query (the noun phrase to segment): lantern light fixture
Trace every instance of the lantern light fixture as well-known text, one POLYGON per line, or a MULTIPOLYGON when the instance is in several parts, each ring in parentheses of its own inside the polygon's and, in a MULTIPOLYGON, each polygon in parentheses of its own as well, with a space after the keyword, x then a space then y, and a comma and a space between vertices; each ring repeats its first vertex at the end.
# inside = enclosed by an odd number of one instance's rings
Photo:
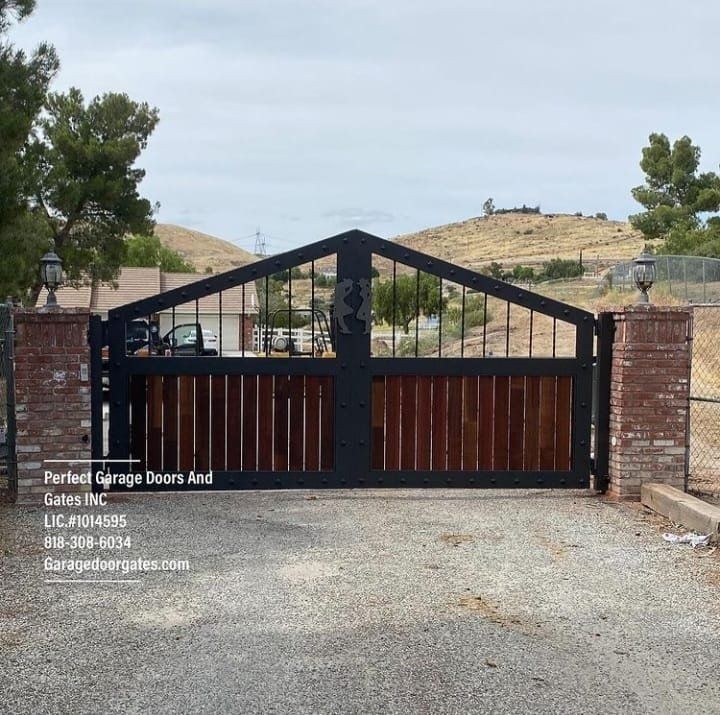
POLYGON ((649 303, 648 292, 654 283, 656 276, 656 259, 645 251, 634 260, 633 276, 636 285, 640 292, 640 303, 649 303))
POLYGON ((55 291, 63 284, 63 278, 62 261, 54 250, 50 250, 41 258, 40 265, 41 280, 47 291, 47 295, 46 306, 52 307, 57 305, 57 301, 55 291))

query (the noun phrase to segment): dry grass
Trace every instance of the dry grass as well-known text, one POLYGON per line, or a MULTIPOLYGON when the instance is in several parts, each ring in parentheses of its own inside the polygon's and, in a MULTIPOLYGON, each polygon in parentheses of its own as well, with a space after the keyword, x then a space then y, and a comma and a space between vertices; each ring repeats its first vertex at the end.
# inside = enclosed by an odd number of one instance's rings
POLYGON ((165 245, 181 254, 183 258, 193 264, 198 272, 204 273, 208 267, 212 268, 213 273, 221 273, 257 260, 256 256, 222 239, 179 226, 168 224, 158 224, 155 229, 155 233, 165 245))
POLYGON ((595 218, 557 215, 504 214, 495 216, 474 218, 398 237, 398 242, 409 247, 467 267, 478 268, 493 261, 508 265, 538 265, 550 258, 577 258, 581 249, 585 261, 590 265, 597 260, 600 270, 620 261, 636 257, 646 241, 627 222, 599 220, 595 218))

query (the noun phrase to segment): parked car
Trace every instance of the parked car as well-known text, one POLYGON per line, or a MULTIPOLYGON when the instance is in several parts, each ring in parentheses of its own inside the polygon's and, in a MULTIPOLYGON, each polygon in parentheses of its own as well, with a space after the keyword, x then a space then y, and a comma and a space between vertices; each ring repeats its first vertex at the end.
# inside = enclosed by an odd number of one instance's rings
MULTIPOLYGON (((218 354, 218 338, 211 330, 202 328, 203 346, 202 355, 214 356, 218 354)), ((195 344, 197 337, 197 331, 193 328, 188 334, 186 338, 186 343, 191 345, 195 344)))

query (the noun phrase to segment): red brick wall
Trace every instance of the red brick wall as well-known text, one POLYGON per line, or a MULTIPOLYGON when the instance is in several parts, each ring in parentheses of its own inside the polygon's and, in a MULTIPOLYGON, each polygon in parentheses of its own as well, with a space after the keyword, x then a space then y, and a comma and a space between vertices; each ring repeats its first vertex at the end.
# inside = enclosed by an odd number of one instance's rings
MULTIPOLYGON (((39 501, 46 491, 53 491, 44 484, 44 459, 90 459, 90 380, 81 380, 81 366, 85 365, 89 376, 89 348, 87 336, 89 312, 81 309, 23 309, 15 312, 15 369, 17 436, 18 502, 39 501)), ((88 464, 72 465, 73 472, 87 470, 88 464)), ((67 471, 68 465, 54 465, 55 471, 67 471)), ((56 491, 71 491, 73 487, 64 486, 56 491)))
POLYGON ((610 495, 620 499, 639 499, 641 484, 646 481, 662 482, 680 488, 684 488, 691 359, 691 314, 687 309, 637 305, 613 314, 616 329, 613 346, 610 409, 610 459, 609 463, 610 495))

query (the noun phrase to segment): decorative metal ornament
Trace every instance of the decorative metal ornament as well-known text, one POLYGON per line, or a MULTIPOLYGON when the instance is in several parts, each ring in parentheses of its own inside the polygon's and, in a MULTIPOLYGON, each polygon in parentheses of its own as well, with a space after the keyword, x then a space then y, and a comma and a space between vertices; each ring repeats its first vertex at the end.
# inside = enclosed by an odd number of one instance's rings
POLYGON ((346 322, 346 318, 354 313, 353 308, 348 304, 347 300, 353 290, 353 283, 352 279, 348 278, 342 280, 337 283, 335 288, 334 311, 334 317, 338 330, 343 334, 350 334, 351 331, 346 322))
POLYGON ((372 318, 371 309, 371 284, 369 279, 360 279, 358 282, 361 303, 356 313, 356 317, 359 321, 364 322, 364 334, 369 334, 371 331, 372 318))

